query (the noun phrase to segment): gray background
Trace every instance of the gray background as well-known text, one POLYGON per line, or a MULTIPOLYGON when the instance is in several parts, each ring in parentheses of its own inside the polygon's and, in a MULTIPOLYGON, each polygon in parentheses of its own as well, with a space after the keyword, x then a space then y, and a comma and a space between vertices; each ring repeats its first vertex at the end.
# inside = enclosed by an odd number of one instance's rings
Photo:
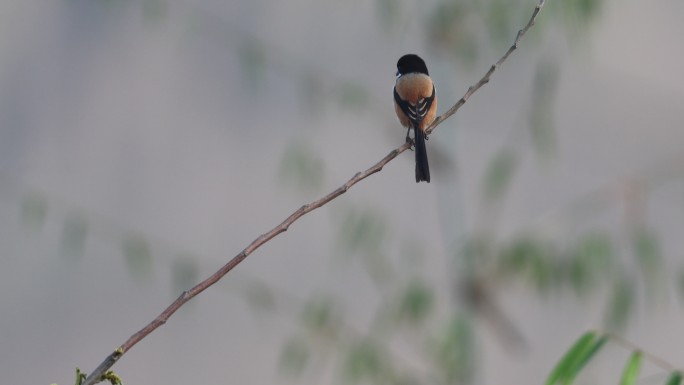
MULTIPOLYGON (((382 28, 376 3, 363 1, 262 0, 149 2, 4 0, 0 6, 0 374, 6 384, 71 384, 75 365, 89 372, 113 349, 157 315, 180 293, 172 277, 179 261, 193 260, 196 283, 303 204, 324 195, 401 144, 405 134, 395 119, 391 99, 396 59, 408 51, 423 55, 437 84, 440 113, 459 98, 506 49, 481 38, 480 54, 471 67, 426 46, 422 22, 406 17, 419 6, 406 2, 396 25, 382 28), (322 177, 314 187, 300 189, 283 180, 282 158, 300 142, 322 162, 322 177), (153 259, 147 273, 137 275, 122 255, 122 240, 132 234, 147 239, 153 259), (61 251, 64 222, 75 215, 87 222, 87 237, 80 257, 61 251), (362 86, 365 106, 345 106, 339 90, 347 84, 362 86), (314 99, 305 98, 306 83, 320 92, 314 99), (28 224, 35 205, 38 219, 28 224)), ((512 141, 530 141, 523 128, 537 63, 547 55, 558 59, 558 82, 553 106, 556 149, 551 161, 540 161, 531 149, 525 151, 497 222, 502 239, 525 230, 561 238, 593 225, 619 232, 625 216, 622 197, 634 181, 676 171, 684 159, 684 80, 683 3, 675 0, 608 1, 592 26, 557 27, 559 17, 542 11, 538 25, 509 60, 455 117, 441 125, 427 143, 434 171, 432 184, 414 184, 412 153, 406 153, 326 207, 310 214, 252 255, 228 277, 180 310, 167 324, 138 345, 114 367, 127 384, 283 383, 277 369, 280 346, 298 322, 287 310, 261 316, 252 312, 238 293, 247 276, 265 282, 297 299, 322 290, 344 298, 349 321, 362 331, 378 298, 362 265, 334 262, 335 217, 354 206, 376 211, 391 224, 390 236, 396 251, 414 240, 425 257, 419 269, 439 287, 448 288, 451 245, 463 234, 490 225, 481 198, 482 174, 497 150, 512 141), (600 212, 574 220, 574 210, 557 211, 580 196, 605 188, 600 212)), ((486 329, 480 334, 481 370, 476 383, 540 383, 564 350, 584 330, 601 326, 602 297, 580 303, 570 295, 543 300, 514 285, 499 300, 526 338, 530 348, 524 353, 510 352, 486 329)), ((676 362, 684 353, 681 309, 676 296, 664 295, 657 303, 641 307, 623 334, 644 348, 676 362)), ((643 207, 648 222, 660 235, 667 266, 676 266, 684 248, 684 187, 679 175, 649 192, 643 207)), ((611 349, 593 369, 614 380, 628 352, 611 349)), ((516 1, 510 24, 523 26, 535 1, 516 1)), ((333 373, 308 382, 336 383, 333 373)), ((666 270, 667 293, 676 272, 666 270)))

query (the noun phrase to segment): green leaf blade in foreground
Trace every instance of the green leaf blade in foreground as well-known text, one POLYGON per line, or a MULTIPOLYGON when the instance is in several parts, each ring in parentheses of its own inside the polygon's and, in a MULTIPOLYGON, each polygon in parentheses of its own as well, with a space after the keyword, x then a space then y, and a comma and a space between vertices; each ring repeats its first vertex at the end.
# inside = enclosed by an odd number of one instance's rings
POLYGON ((592 330, 582 335, 565 354, 562 358, 556 365, 545 382, 545 385, 552 385, 557 384, 560 380, 564 378, 576 357, 579 353, 592 343, 596 336, 592 330))
POLYGON ((570 385, 580 371, 598 351, 605 343, 607 339, 605 336, 598 337, 594 331, 589 331, 580 337, 565 354, 560 361, 556 365, 547 379, 544 385, 550 385, 563 384, 570 385))
POLYGON ((574 380, 579 373, 584 367, 593 357, 600 349, 605 343, 609 338, 605 336, 602 336, 596 340, 595 340, 593 344, 589 346, 589 348, 582 352, 577 356, 577 360, 571 368, 569 373, 563 384, 566 385, 570 385, 574 380))
POLYGON ((630 357, 628 362, 623 371, 623 374, 619 385, 634 385, 638 378, 641 366, 643 356, 640 351, 635 351, 630 357))
POLYGON ((666 383, 666 385, 681 385, 682 381, 682 373, 678 371, 674 371, 671 375, 666 383))

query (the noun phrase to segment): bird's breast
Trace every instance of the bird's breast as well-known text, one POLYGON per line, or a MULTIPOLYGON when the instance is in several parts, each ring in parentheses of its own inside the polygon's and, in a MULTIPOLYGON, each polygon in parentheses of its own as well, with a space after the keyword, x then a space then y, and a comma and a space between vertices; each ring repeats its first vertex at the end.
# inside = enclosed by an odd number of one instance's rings
POLYGON ((404 74, 398 78, 395 86, 398 94, 404 100, 412 104, 414 104, 423 98, 427 98, 432 95, 433 85, 431 78, 424 74, 416 73, 404 74))

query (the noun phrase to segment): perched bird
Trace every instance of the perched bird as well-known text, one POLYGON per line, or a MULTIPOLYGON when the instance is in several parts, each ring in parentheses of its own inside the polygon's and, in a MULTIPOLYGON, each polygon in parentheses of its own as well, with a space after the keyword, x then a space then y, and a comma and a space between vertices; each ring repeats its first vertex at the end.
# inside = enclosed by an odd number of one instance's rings
POLYGON ((416 182, 426 181, 430 183, 430 176, 426 144, 427 136, 424 130, 435 120, 437 103, 434 84, 429 76, 425 61, 415 54, 408 54, 401 57, 397 63, 396 83, 394 89, 395 111, 402 125, 408 128, 406 140, 410 141, 409 133, 412 128, 414 132, 416 166, 415 170, 416 182))

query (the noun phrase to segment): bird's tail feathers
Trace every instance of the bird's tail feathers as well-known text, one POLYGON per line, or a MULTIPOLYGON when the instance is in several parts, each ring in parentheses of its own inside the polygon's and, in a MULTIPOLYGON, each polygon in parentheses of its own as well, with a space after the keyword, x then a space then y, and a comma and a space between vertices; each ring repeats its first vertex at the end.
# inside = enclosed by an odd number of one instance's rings
POLYGON ((415 129, 415 152, 416 166, 415 170, 416 182, 427 181, 429 184, 430 180, 430 176, 427 152, 426 147, 426 136, 424 132, 419 129, 415 129))

